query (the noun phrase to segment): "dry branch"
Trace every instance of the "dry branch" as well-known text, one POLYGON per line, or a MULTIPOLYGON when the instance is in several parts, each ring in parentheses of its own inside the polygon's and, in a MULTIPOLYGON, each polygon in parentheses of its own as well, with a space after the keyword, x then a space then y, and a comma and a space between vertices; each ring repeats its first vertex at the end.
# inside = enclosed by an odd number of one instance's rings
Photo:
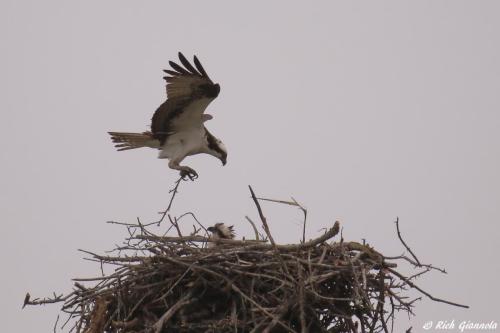
POLYGON ((215 247, 206 247, 211 240, 206 233, 206 229, 193 213, 186 213, 177 218, 168 215, 180 183, 180 179, 175 185, 168 207, 159 220, 152 223, 114 223, 126 227, 129 235, 121 245, 116 247, 113 254, 101 255, 86 250, 87 259, 97 261, 102 266, 115 268, 112 273, 90 278, 77 278, 72 292, 43 299, 32 299, 28 293, 23 305, 34 305, 63 302, 62 310, 68 314, 73 326, 71 330, 77 333, 104 333, 237 332, 266 332, 271 333, 298 332, 387 332, 398 310, 411 313, 415 301, 405 297, 407 289, 415 290, 435 301, 457 306, 463 305, 437 298, 414 284, 415 278, 432 270, 445 271, 420 262, 403 239, 397 222, 397 236, 411 256, 388 257, 364 243, 335 241, 341 226, 337 221, 323 234, 306 242, 304 230, 299 244, 277 244, 258 200, 265 200, 299 207, 304 214, 304 227, 307 211, 297 202, 258 198, 250 186, 250 191, 269 243, 261 238, 254 222, 248 218, 255 232, 255 240, 218 240, 215 247), (196 222, 190 234, 183 236, 179 220, 190 214, 196 222), (411 263, 418 271, 408 278, 396 270, 398 262, 411 263), (176 236, 168 234, 157 235, 147 228, 160 226, 163 221, 171 225, 166 229, 176 236))

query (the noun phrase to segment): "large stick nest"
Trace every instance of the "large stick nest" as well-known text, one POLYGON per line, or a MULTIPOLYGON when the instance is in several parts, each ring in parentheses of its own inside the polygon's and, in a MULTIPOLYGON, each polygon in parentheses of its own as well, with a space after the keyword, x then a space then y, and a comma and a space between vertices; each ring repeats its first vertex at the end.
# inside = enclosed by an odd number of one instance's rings
MULTIPOLYGON (((114 272, 94 278, 75 279, 75 287, 69 294, 33 300, 27 295, 25 305, 64 302, 62 310, 70 315, 67 322, 73 323, 70 331, 90 333, 119 332, 294 332, 389 332, 396 313, 401 310, 411 313, 415 300, 404 296, 405 289, 414 289, 436 301, 461 306, 432 296, 414 284, 415 277, 437 268, 421 264, 404 242, 397 226, 398 236, 412 256, 399 256, 389 259, 368 245, 356 242, 346 242, 338 238, 339 228, 338 221, 319 238, 297 244, 279 245, 275 243, 257 198, 251 189, 252 196, 259 212, 265 236, 259 234, 252 220, 256 235, 255 240, 221 240, 214 242, 208 237, 205 227, 190 213, 196 222, 190 235, 183 235, 179 226, 179 218, 171 217, 166 211, 156 225, 169 218, 170 228, 177 236, 155 235, 147 223, 125 224, 130 234, 122 246, 117 247, 115 255, 100 255, 86 251, 90 258, 104 265, 114 265, 114 272), (398 261, 409 263, 420 270, 408 278, 395 270, 398 261), (90 282, 91 287, 82 285, 90 282)), ((290 202, 280 201, 301 208, 307 217, 306 210, 295 201, 290 202)), ((179 186, 177 182, 172 200, 179 186)))

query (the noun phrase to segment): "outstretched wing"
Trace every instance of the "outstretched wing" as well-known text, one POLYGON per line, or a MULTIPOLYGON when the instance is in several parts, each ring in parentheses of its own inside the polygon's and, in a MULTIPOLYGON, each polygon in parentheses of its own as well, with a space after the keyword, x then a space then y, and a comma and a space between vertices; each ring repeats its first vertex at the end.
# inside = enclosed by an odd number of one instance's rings
POLYGON ((163 144, 169 135, 183 131, 203 127, 203 121, 209 119, 209 117, 204 117, 203 114, 208 104, 216 98, 220 90, 219 85, 212 82, 205 70, 196 56, 194 56, 194 67, 179 51, 179 59, 182 66, 172 61, 168 62, 172 68, 163 71, 169 75, 164 77, 166 81, 167 100, 155 112, 152 119, 151 129, 153 136, 163 144))
POLYGON ((185 58, 183 54, 179 52, 179 59, 184 67, 183 67, 172 61, 168 61, 173 70, 164 70, 165 73, 169 75, 164 77, 167 83, 166 88, 168 98, 196 97, 199 92, 199 87, 203 85, 213 85, 213 83, 205 71, 197 57, 194 55, 194 63, 196 68, 185 58))

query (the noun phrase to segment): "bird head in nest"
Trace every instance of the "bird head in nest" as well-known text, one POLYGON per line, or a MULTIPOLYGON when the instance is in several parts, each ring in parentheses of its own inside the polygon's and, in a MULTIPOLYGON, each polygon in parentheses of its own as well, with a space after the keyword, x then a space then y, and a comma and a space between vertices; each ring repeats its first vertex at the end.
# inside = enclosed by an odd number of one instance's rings
POLYGON ((208 228, 206 230, 212 233, 212 238, 215 239, 234 239, 235 235, 234 230, 234 226, 227 226, 223 223, 216 223, 215 225, 208 228))

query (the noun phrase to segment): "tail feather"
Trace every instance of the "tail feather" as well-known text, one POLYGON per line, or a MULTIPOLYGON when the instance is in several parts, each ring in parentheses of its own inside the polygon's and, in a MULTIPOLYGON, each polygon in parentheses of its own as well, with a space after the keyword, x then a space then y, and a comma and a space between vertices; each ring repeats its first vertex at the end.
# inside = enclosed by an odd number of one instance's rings
POLYGON ((160 144, 159 140, 154 138, 151 132, 136 133, 118 132, 107 132, 109 133, 113 142, 118 151, 121 151, 133 149, 145 147, 154 148, 159 148, 160 144))

